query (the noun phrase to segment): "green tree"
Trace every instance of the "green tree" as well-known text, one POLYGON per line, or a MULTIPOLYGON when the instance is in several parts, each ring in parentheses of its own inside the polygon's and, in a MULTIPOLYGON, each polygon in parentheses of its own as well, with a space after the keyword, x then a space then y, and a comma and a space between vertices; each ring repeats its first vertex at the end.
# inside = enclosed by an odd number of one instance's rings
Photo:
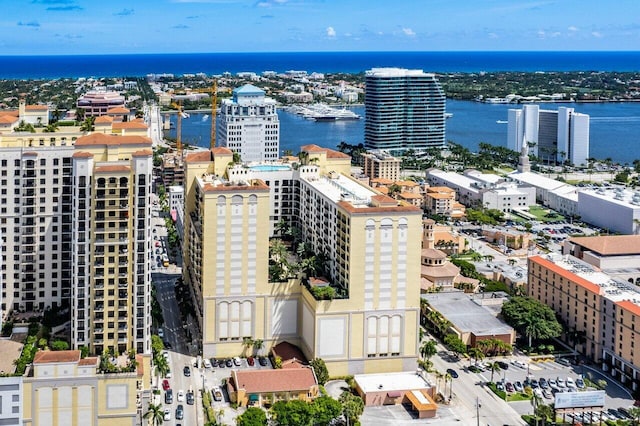
POLYGON ((485 357, 484 353, 480 348, 476 347, 471 347, 468 352, 471 359, 475 360, 476 365, 479 361, 481 361, 485 357))
POLYGON ((154 358, 159 357, 162 352, 165 348, 162 339, 158 336, 154 334, 154 335, 151 336, 151 340, 152 352, 154 358))
POLYGON ((526 336, 529 341, 531 347, 534 339, 548 339, 560 336, 562 332, 562 328, 555 316, 555 314, 551 308, 529 297, 512 297, 509 301, 503 304, 501 313, 506 322, 518 330, 521 334, 526 336))
POLYGON ((278 401, 271 407, 272 418, 278 426, 305 426, 310 425, 313 419, 313 412, 310 404, 301 400, 292 400, 288 401, 278 401))
POLYGON ((491 364, 490 362, 489 368, 491 372, 491 377, 490 382, 494 383, 494 373, 500 371, 501 369, 498 363, 496 362, 492 362, 491 364))
POLYGON ((328 396, 320 396, 314 400, 312 405, 313 421, 313 426, 324 426, 329 424, 342 413, 342 406, 340 402, 328 396))
POLYGON ((56 351, 68 350, 69 349, 69 345, 66 341, 60 340, 55 340, 51 345, 51 350, 56 351))
POLYGON ((458 356, 461 354, 466 352, 466 346, 464 342, 460 338, 453 334, 449 334, 444 337, 444 342, 447 347, 458 356))
POLYGON ((261 339, 254 339, 253 343, 253 347, 254 353, 259 356, 262 349, 264 346, 264 341, 261 339))
POLYGON ((151 419, 152 425, 154 426, 158 426, 162 425, 164 421, 164 417, 163 408, 161 404, 149 404, 148 411, 142 417, 146 419, 151 419))
POLYGON ((28 123, 23 120, 21 120, 18 125, 19 126, 14 127, 14 131, 17 132, 27 132, 34 133, 36 132, 35 128, 32 124, 28 123))
POLYGON ((87 117, 82 123, 80 127, 80 131, 87 132, 92 131, 96 128, 94 127, 95 117, 91 116, 93 117, 87 117))
POLYGON ((348 391, 344 391, 340 396, 339 400, 342 405, 342 410, 344 414, 349 420, 349 424, 355 424, 364 411, 364 403, 361 397, 355 395, 348 391))
POLYGON ((246 355, 247 351, 253 347, 253 344, 254 342, 252 337, 243 337, 243 344, 242 342, 243 348, 243 355, 246 355))
POLYGON ((634 423, 632 424, 637 425, 640 423, 640 407, 635 407, 635 406, 628 409, 629 413, 633 419, 634 423))
POLYGON ((423 342, 421 346, 420 347, 420 353, 422 357, 426 360, 429 359, 436 354, 437 354, 437 349, 436 342, 433 340, 429 340, 424 342, 423 342))
POLYGON ((319 358, 314 358, 310 363, 310 364, 314 371, 318 382, 320 385, 324 385, 328 381, 329 377, 329 373, 325 363, 323 359, 319 358))
POLYGON ((161 377, 166 377, 167 373, 170 371, 170 367, 168 362, 166 358, 163 356, 159 356, 154 359, 154 361, 157 375, 161 377))
POLYGON ((237 426, 262 426, 268 424, 266 413, 262 409, 255 407, 249 407, 244 413, 236 418, 236 422, 237 426))

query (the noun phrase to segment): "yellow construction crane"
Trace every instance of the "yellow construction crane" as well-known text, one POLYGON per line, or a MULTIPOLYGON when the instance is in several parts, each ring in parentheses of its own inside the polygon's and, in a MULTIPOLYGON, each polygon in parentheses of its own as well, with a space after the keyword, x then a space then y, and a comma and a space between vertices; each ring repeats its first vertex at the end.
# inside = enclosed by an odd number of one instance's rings
POLYGON ((177 108, 178 113, 177 114, 176 138, 176 149, 179 155, 182 153, 181 133, 182 121, 183 109, 182 104, 180 100, 179 100, 171 104, 172 107, 177 108))
POLYGON ((214 148, 216 145, 216 126, 217 122, 216 118, 217 110, 217 80, 214 79, 211 88, 205 89, 193 89, 192 92, 199 93, 209 93, 211 98, 211 119, 210 142, 210 148, 214 148))

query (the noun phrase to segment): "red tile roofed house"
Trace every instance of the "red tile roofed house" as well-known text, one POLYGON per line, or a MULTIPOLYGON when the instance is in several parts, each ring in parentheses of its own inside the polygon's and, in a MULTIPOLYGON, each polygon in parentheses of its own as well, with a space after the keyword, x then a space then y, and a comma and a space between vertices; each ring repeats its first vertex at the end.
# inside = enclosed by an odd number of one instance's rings
POLYGON ((106 115, 112 118, 114 122, 124 122, 129 121, 130 110, 125 107, 115 107, 107 110, 106 115))
POLYGON ((132 135, 147 136, 148 132, 148 126, 143 122, 135 121, 123 122, 119 122, 114 120, 112 127, 112 133, 116 134, 127 135, 132 135))
POLYGON ((236 402, 240 406, 272 404, 280 400, 298 399, 305 401, 310 401, 319 396, 319 387, 313 370, 309 367, 300 367, 300 368, 253 370, 233 370, 227 384, 227 389, 232 402, 236 402))
MULTIPOLYGON (((294 368, 301 367, 309 362, 303 352, 295 345, 285 341, 274 346, 271 350, 271 354, 274 360, 278 357, 281 359, 281 364, 282 368, 294 368)), ((325 280, 319 279, 314 277, 309 280, 321 280, 328 285, 330 284, 325 280)))
POLYGON ((348 155, 341 152, 326 148, 324 148, 314 144, 310 144, 301 147, 301 157, 303 164, 317 165, 320 169, 321 173, 338 172, 346 175, 350 175, 351 169, 351 157, 348 155))

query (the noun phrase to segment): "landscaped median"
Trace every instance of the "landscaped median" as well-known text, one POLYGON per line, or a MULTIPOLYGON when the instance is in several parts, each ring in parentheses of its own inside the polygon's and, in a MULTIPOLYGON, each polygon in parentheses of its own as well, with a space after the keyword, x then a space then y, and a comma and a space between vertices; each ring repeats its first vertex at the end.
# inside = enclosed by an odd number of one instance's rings
POLYGON ((486 384, 498 397, 508 402, 529 400, 533 397, 525 392, 520 392, 508 393, 505 391, 498 389, 496 383, 490 382, 486 384))

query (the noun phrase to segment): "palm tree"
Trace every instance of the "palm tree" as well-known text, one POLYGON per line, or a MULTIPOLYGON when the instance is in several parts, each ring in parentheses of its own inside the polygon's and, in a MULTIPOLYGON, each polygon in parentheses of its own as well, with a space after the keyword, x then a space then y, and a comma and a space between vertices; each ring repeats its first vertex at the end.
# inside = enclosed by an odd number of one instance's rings
POLYGON ((471 359, 475 360, 475 364, 477 364, 480 360, 484 359, 485 356, 482 350, 477 347, 473 347, 469 349, 468 353, 470 356, 470 366, 471 364, 471 359))
POLYGON ((446 393, 446 382, 449 381, 449 401, 451 400, 452 394, 452 387, 453 379, 450 373, 446 372, 444 377, 445 381, 445 395, 446 393))
POLYGON ((427 360, 437 353, 437 351, 436 342, 433 340, 424 341, 420 348, 420 353, 424 360, 427 360))
POLYGON ((253 348, 256 354, 259 355, 264 345, 264 341, 260 339, 255 339, 253 342, 253 348))
POLYGON ((94 126, 95 118, 96 117, 87 117, 82 123, 80 127, 80 131, 89 132, 87 131, 92 131, 96 128, 94 126))
POLYGON ((246 356, 246 352, 248 349, 253 347, 253 339, 250 337, 243 337, 243 352, 246 356))
POLYGON ((164 417, 163 408, 161 404, 149 404, 148 410, 143 416, 143 418, 147 419, 151 418, 152 424, 154 426, 158 426, 162 425, 164 421, 164 417))
POLYGON ((491 372, 491 378, 490 382, 494 383, 494 373, 500 371, 501 368, 497 362, 492 362, 491 364, 490 362, 489 368, 491 372))
POLYGON ((163 356, 158 356, 160 357, 156 357, 155 362, 156 372, 159 376, 164 377, 165 377, 168 372, 169 370, 170 372, 170 367, 168 363, 166 358, 163 356))
POLYGON ((436 382, 436 395, 439 391, 439 384, 445 376, 442 372, 436 370, 435 372, 436 382))

